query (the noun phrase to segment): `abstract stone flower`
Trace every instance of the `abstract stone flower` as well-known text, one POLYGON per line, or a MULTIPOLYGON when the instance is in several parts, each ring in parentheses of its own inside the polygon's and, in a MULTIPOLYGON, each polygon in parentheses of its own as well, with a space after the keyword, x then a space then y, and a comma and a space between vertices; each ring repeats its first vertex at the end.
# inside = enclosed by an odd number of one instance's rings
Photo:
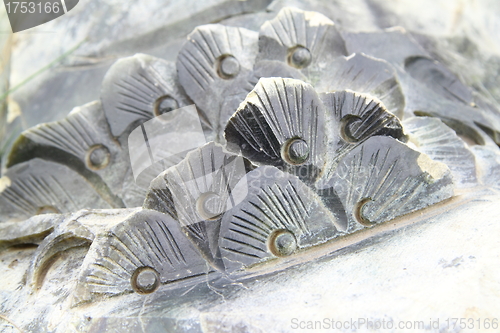
MULTIPOLYGON (((197 291, 204 286, 228 296, 234 286, 249 281, 255 282, 298 265, 328 257, 350 239, 358 243, 408 218, 415 218, 438 203, 445 207, 455 195, 485 187, 499 189, 500 177, 498 150, 500 123, 498 106, 467 85, 422 47, 405 30, 397 28, 375 32, 348 32, 320 13, 285 7, 275 17, 259 16, 260 28, 256 31, 238 26, 211 24, 198 26, 188 35, 174 62, 143 54, 120 59, 111 66, 102 83, 100 100, 74 109, 62 120, 38 125, 23 132, 10 150, 5 174, 0 180, 0 249, 32 243, 37 245, 16 299, 24 306, 43 308, 46 313, 38 328, 46 322, 64 322, 59 331, 70 325, 37 296, 56 257, 68 249, 83 248, 81 261, 70 262, 73 280, 62 295, 51 291, 54 302, 62 309, 83 309, 90 304, 111 304, 124 313, 134 313, 149 296, 159 304, 181 304, 181 297, 195 289, 194 298, 204 295, 197 291)), ((10 304, 6 308, 14 309, 22 306, 10 304)))

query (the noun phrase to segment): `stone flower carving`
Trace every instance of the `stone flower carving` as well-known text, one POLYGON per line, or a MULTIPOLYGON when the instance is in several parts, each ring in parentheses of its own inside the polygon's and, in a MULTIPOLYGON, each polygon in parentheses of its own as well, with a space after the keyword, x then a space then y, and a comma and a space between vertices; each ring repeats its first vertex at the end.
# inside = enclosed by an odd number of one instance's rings
MULTIPOLYGON (((479 97, 444 66, 430 57, 405 31, 395 29, 378 33, 344 33, 323 14, 286 7, 257 31, 217 24, 199 26, 188 36, 174 63, 143 54, 118 60, 103 79, 101 99, 73 110, 65 119, 28 129, 18 138, 10 154, 0 192, 0 249, 13 245, 38 244, 19 296, 20 302, 37 303, 37 295, 30 292, 43 288, 45 274, 52 264, 51 257, 70 248, 84 247, 86 251, 64 296, 54 301, 66 309, 133 295, 138 303, 146 295, 171 299, 202 284, 223 288, 304 262, 304 257, 318 248, 452 198, 457 189, 472 188, 486 181, 477 171, 476 154, 461 138, 470 137, 493 148, 500 125, 496 107, 479 97), (136 182, 130 165, 129 134, 148 122, 194 102, 206 142, 193 150, 183 152, 148 168, 144 179, 136 182), (381 49, 377 43, 393 47, 381 49)), ((179 128, 174 117, 161 130, 172 134, 179 128)), ((172 140, 163 145, 183 145, 172 140)))

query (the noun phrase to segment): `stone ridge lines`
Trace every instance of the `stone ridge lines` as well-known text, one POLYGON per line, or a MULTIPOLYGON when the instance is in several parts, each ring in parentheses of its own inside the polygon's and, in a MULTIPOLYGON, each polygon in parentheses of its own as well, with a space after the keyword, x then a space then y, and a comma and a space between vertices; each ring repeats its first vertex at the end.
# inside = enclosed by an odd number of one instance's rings
MULTIPOLYGON (((475 165, 459 135, 438 144, 429 141, 413 127, 410 118, 405 128, 402 118, 416 112, 412 89, 422 93, 428 80, 417 75, 418 69, 431 73, 443 68, 431 60, 405 61, 414 56, 405 54, 394 45, 394 55, 370 45, 360 45, 355 35, 343 37, 332 22, 320 14, 285 8, 272 20, 265 23, 259 33, 242 28, 208 25, 198 27, 188 37, 175 64, 146 55, 138 55, 120 60, 110 70, 103 83, 101 101, 74 111, 61 121, 37 126, 24 133, 12 153, 12 164, 7 173, 10 182, 0 193, 3 218, 23 220, 37 213, 65 213, 88 208, 123 208, 131 201, 121 200, 128 194, 144 201, 143 208, 110 226, 105 226, 95 238, 85 238, 91 247, 77 288, 76 303, 93 301, 95 295, 108 296, 131 292, 152 293, 161 286, 185 286, 184 281, 203 275, 231 277, 276 258, 289 256, 315 246, 435 204, 453 196, 454 183, 461 183, 469 171, 456 167, 456 158, 440 158, 457 147, 470 165, 475 165), (128 165, 127 138, 133 128, 190 103, 190 98, 199 108, 199 116, 209 143, 177 158, 178 164, 161 163, 149 188, 135 186, 128 165), (62 191, 48 190, 48 178, 61 182, 62 191), (69 157, 63 161, 56 156, 61 151, 69 157), (386 59, 373 58, 372 53, 386 59)), ((469 102, 456 96, 469 91, 447 71, 427 106, 438 106, 428 114, 461 121, 462 117, 442 113, 441 106, 469 102)), ((414 43, 403 32, 386 31, 380 37, 414 43)), ((57 241, 41 244, 41 263, 45 254, 57 252, 57 241)), ((473 109, 478 121, 492 116, 483 110, 473 109)), ((453 131, 445 123, 435 128, 441 133, 453 131)), ((75 238, 66 225, 61 224, 60 232, 75 238)), ((36 277, 44 267, 40 264, 30 273, 36 277)), ((166 130, 175 133, 176 127, 173 121, 166 130)), ((471 177, 466 181, 473 186, 478 178, 471 177)), ((488 133, 478 130, 487 141, 488 133)))
MULTIPOLYGON (((127 135, 131 128, 161 113, 185 105, 189 99, 185 93, 195 100, 198 106, 206 137, 224 144, 225 138, 220 135, 229 117, 258 81, 267 71, 274 76, 295 77, 308 81, 319 90, 350 90, 380 99, 389 111, 400 118, 405 107, 405 95, 415 95, 407 92, 421 78, 415 74, 416 67, 430 73, 438 69, 445 74, 444 79, 438 82, 440 91, 446 91, 446 84, 451 84, 449 91, 468 92, 467 88, 441 65, 429 60, 406 32, 395 29, 373 35, 377 38, 399 41, 414 45, 414 55, 404 53, 395 46, 393 58, 370 44, 359 44, 367 34, 342 34, 334 33, 337 29, 333 22, 317 13, 284 8, 274 19, 265 23, 259 33, 242 28, 226 27, 217 24, 198 27, 191 35, 179 55, 179 59, 198 52, 194 58, 203 62, 189 62, 192 73, 209 71, 219 83, 208 85, 207 90, 217 86, 226 87, 224 92, 218 91, 198 96, 194 85, 188 83, 179 62, 175 65, 147 55, 138 55, 118 61, 110 70, 103 83, 102 98, 102 108, 107 118, 103 121, 96 118, 99 128, 89 128, 80 121, 72 125, 71 119, 85 119, 81 110, 61 122, 39 126, 22 134, 37 145, 66 151, 77 159, 69 158, 66 163, 92 183, 98 182, 99 193, 115 207, 136 206, 145 192, 148 182, 138 186, 132 181, 127 163, 126 143, 121 138, 127 135), (314 61, 299 68, 291 63, 289 54, 272 55, 277 46, 258 39, 259 35, 270 40, 276 39, 281 46, 295 52, 298 46, 311 49, 314 61), (327 41, 331 34, 336 42, 331 47, 340 52, 337 56, 326 59, 315 55, 318 37, 323 41, 321 48, 330 45, 327 41), (398 53, 409 74, 404 76, 394 59, 398 53), (362 53, 344 56, 353 51, 361 51, 387 58, 387 62, 362 53), (93 133, 90 145, 84 132, 105 134, 98 140, 93 133), (213 98, 228 95, 233 99, 214 103, 213 98), (220 75, 222 66, 229 70, 235 70, 234 75, 220 75), (315 74, 310 69, 320 62, 322 70, 315 74), (347 51, 342 46, 344 38, 347 42, 347 51), (117 143, 122 147, 112 152, 117 143), (113 136, 119 141, 113 142, 113 136), (125 177, 116 177, 117 173, 125 177)), ((20 163, 37 155, 44 159, 57 153, 32 152, 32 143, 25 140, 15 147, 11 155, 14 163, 20 163)), ((311 159, 320 158, 323 154, 313 152, 318 147, 330 149, 325 142, 319 142, 307 148, 301 141, 289 142, 299 154, 298 159, 303 159, 309 152, 311 159)), ((261 143, 263 151, 271 150, 271 156, 279 163, 281 152, 276 148, 277 142, 261 143)), ((266 125, 262 124, 263 133, 257 126, 253 126, 258 133, 255 137, 266 136, 266 125)), ((427 114, 442 117, 439 109, 423 111, 427 114)), ((151 168, 152 172, 157 173, 162 168, 151 168)), ((314 162, 320 170, 322 161, 314 162)), ((413 102, 405 110, 416 107, 413 102)), ((357 126, 355 121, 347 127, 357 126)), ((472 129, 478 125, 468 123, 472 129)), ((480 135, 485 136, 484 132, 479 130, 480 135)))

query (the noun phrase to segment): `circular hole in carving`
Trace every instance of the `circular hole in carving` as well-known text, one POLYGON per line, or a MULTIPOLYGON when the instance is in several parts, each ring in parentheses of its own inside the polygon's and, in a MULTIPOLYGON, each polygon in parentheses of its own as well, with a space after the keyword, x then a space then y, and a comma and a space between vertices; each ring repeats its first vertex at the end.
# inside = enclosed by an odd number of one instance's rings
POLYGON ((131 284, 135 292, 142 294, 148 294, 152 293, 157 290, 160 285, 160 277, 158 272, 154 269, 150 267, 141 267, 136 269, 133 274, 131 278, 131 284))
POLYGON ((109 165, 110 159, 110 153, 107 147, 103 145, 99 144, 93 146, 88 149, 86 156, 86 164, 89 169, 96 170, 100 170, 104 168, 109 165))
POLYGON ((214 220, 220 217, 225 210, 225 203, 217 193, 211 192, 201 194, 196 203, 196 208, 200 217, 205 220, 214 220))
POLYGON ((343 140, 349 143, 355 143, 359 142, 359 139, 355 137, 353 133, 355 124, 361 121, 361 118, 357 116, 353 115, 346 115, 341 119, 340 124, 340 133, 343 140))
POLYGON ((374 223, 369 220, 364 213, 364 210, 367 204, 373 201, 371 198, 367 197, 368 198, 364 198, 357 203, 354 209, 354 212, 356 220, 361 224, 365 226, 370 227, 374 225, 374 223))
POLYGON ((179 108, 178 102, 172 97, 168 95, 166 95, 159 98, 155 101, 154 110, 154 116, 158 116, 162 115, 179 108))
POLYGON ((293 233, 287 230, 281 229, 272 232, 269 238, 268 243, 268 247, 272 254, 276 256, 281 257, 288 256, 294 253, 297 249, 298 245, 295 237, 293 233))
POLYGON ((308 160, 310 151, 307 142, 300 138, 293 138, 286 141, 282 146, 281 153, 283 161, 284 159, 288 163, 294 165, 299 165, 303 164, 308 160))
POLYGON ((239 74, 240 70, 240 64, 239 62, 234 56, 226 54, 219 57, 217 61, 217 72, 220 77, 224 79, 229 79, 233 78, 239 74))
POLYGON ((310 65, 311 61, 312 61, 312 57, 311 53, 308 48, 305 47, 300 45, 291 48, 288 52, 288 56, 287 60, 289 65, 296 68, 304 68, 310 65))
POLYGON ((46 206, 38 207, 36 215, 49 214, 60 214, 60 212, 56 207, 49 205, 46 206))

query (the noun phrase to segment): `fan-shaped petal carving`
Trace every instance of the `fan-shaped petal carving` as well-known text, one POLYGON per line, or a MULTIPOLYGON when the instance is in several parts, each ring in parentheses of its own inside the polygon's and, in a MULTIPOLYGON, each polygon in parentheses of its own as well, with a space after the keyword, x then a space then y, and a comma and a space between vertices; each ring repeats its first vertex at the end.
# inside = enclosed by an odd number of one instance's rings
MULTIPOLYGON (((119 148, 116 142, 110 137, 108 126, 99 102, 92 102, 81 107, 77 107, 63 120, 51 123, 41 124, 29 129, 22 133, 21 138, 26 138, 43 147, 38 149, 45 147, 53 147, 79 158, 81 161, 85 161, 91 148, 100 145, 105 147, 109 154, 111 149, 116 153, 119 148)), ((27 150, 31 146, 18 139, 17 144, 13 146, 10 156, 8 167, 24 161, 31 157, 25 155, 34 155, 36 158, 36 152, 27 150)), ((100 166, 91 164, 87 167, 95 169, 100 166)))
POLYGON ((304 178, 314 179, 323 168, 327 158, 328 143, 334 135, 326 130, 330 128, 333 130, 333 126, 328 126, 324 108, 312 86, 301 81, 292 79, 272 78, 262 78, 230 120, 226 128, 225 135, 229 147, 236 146, 241 150, 243 155, 252 161, 261 164, 268 164, 276 166, 283 166, 292 171, 298 166, 311 167, 317 171, 310 170, 304 178))
MULTIPOLYGON (((123 163, 129 159, 127 153, 112 136, 100 103, 96 101, 74 109, 66 118, 56 122, 38 125, 23 132, 16 141, 11 151, 7 165, 9 167, 37 157, 43 159, 66 165, 79 173, 90 182, 95 184, 101 194, 111 196, 110 192, 118 193, 122 186, 127 165, 123 163)), ((114 204, 119 207, 123 206, 121 201, 117 197, 114 204)))
POLYGON ((405 105, 405 99, 398 79, 395 70, 386 61, 361 54, 354 54, 347 57, 340 57, 331 61, 324 71, 321 72, 321 77, 315 85, 317 92, 328 92, 344 90, 351 90, 360 93, 369 95, 378 99, 387 107, 388 111, 402 119, 405 105))
POLYGON ((261 26, 259 37, 259 51, 258 60, 277 60, 287 63, 292 67, 301 69, 311 79, 313 83, 317 80, 315 73, 319 73, 333 57, 347 55, 344 41, 337 29, 332 21, 323 15, 316 12, 308 12, 293 8, 287 7, 282 9, 274 19, 266 22, 261 26))
POLYGON ((67 213, 90 207, 95 208, 111 208, 110 204, 103 200, 95 190, 92 185, 78 174, 65 166, 59 164, 38 159, 31 160, 14 166, 5 173, 4 180, 9 184, 0 193, 0 205, 2 209, 0 216, 3 221, 12 220, 23 220, 37 214, 50 213, 67 213), (80 193, 87 193, 81 196, 80 193))
POLYGON ((320 198, 310 189, 296 177, 271 166, 262 166, 248 173, 247 179, 250 186, 247 198, 225 214, 222 220, 220 235, 220 247, 227 273, 276 257, 289 255, 298 250, 321 243, 334 238, 339 235, 338 228, 344 229, 347 224, 344 210, 329 211, 321 202, 320 198))
POLYGON ((200 250, 208 261, 218 269, 223 269, 218 247, 218 237, 220 225, 220 219, 224 212, 243 200, 247 193, 247 186, 245 175, 251 166, 242 157, 224 152, 221 147, 213 143, 209 143, 203 147, 189 153, 182 162, 159 175, 152 183, 144 204, 145 208, 158 210, 177 219, 188 236, 200 250))
POLYGON ((100 296, 113 296, 133 292, 138 286, 134 285, 133 276, 145 268, 151 269, 157 273, 159 279, 158 284, 163 285, 175 282, 183 283, 190 279, 207 274, 209 270, 204 259, 182 232, 178 223, 169 216, 155 211, 144 210, 133 214, 123 222, 115 226, 106 234, 99 235, 95 240, 87 256, 79 278, 75 294, 75 303, 88 301, 100 296))
POLYGON ((469 127, 482 129, 478 132, 483 136, 483 140, 491 138, 498 145, 500 141, 500 120, 498 116, 500 109, 487 101, 461 82, 459 78, 440 63, 427 57, 419 56, 413 56, 405 59, 406 85, 413 91, 408 100, 408 111, 432 114, 449 123, 449 118, 455 123, 459 122, 469 127), (426 98, 420 98, 424 94, 426 98))
POLYGON ((341 161, 329 183, 335 190, 344 205, 351 222, 349 228, 349 232, 359 229, 363 225, 368 226, 390 220, 394 218, 426 207, 451 197, 453 193, 453 184, 450 171, 447 166, 442 163, 432 161, 429 157, 410 148, 406 145, 390 137, 377 136, 371 138, 348 153, 341 161))
POLYGON ((129 164, 130 168, 123 186, 124 201, 128 203, 136 203, 136 206, 142 206, 143 201, 150 184, 160 173, 182 161, 188 152, 198 148, 206 144, 206 139, 195 105, 190 105, 164 114, 151 119, 132 130, 128 138, 129 164))
POLYGON ((179 53, 177 60, 177 65, 180 81, 188 95, 202 111, 204 117, 209 123, 211 127, 217 134, 224 128, 227 121, 253 86, 251 82, 253 66, 257 50, 257 33, 243 28, 229 27, 217 24, 198 26, 187 38, 187 41, 179 53))
POLYGON ((161 59, 138 53, 136 56, 120 59, 110 68, 103 81, 101 96, 103 107, 113 135, 118 137, 126 130, 134 127, 141 123, 158 115, 188 104, 185 95, 179 90, 175 65, 161 59))
POLYGON ((427 155, 433 160, 441 162, 447 165, 451 170, 455 183, 459 186, 468 187, 477 184, 475 157, 465 144, 456 134, 456 132, 444 124, 440 119, 432 117, 415 117, 404 121, 403 125, 410 138, 410 142, 414 143, 419 151, 427 155))
POLYGON ((350 91, 336 91, 338 92, 320 94, 329 115, 333 117, 336 130, 339 135, 335 140, 335 148, 334 155, 330 162, 326 175, 327 180, 330 177, 338 162, 346 154, 361 143, 373 136, 379 135, 390 136, 403 141, 406 141, 402 126, 398 118, 388 111, 377 99, 371 98, 365 95, 350 91))
POLYGON ((482 125, 497 144, 499 143, 500 123, 497 115, 499 110, 489 103, 476 99, 473 92, 462 84, 458 78, 442 65, 432 60, 430 54, 421 47, 413 37, 400 27, 394 27, 381 32, 359 33, 342 33, 349 53, 362 53, 385 60, 394 66, 397 71, 404 91, 406 104, 405 111, 410 118, 414 112, 421 111, 435 115, 442 119, 449 118, 460 122, 470 127, 476 127, 476 123, 482 125), (476 101, 478 107, 472 107, 476 101))

